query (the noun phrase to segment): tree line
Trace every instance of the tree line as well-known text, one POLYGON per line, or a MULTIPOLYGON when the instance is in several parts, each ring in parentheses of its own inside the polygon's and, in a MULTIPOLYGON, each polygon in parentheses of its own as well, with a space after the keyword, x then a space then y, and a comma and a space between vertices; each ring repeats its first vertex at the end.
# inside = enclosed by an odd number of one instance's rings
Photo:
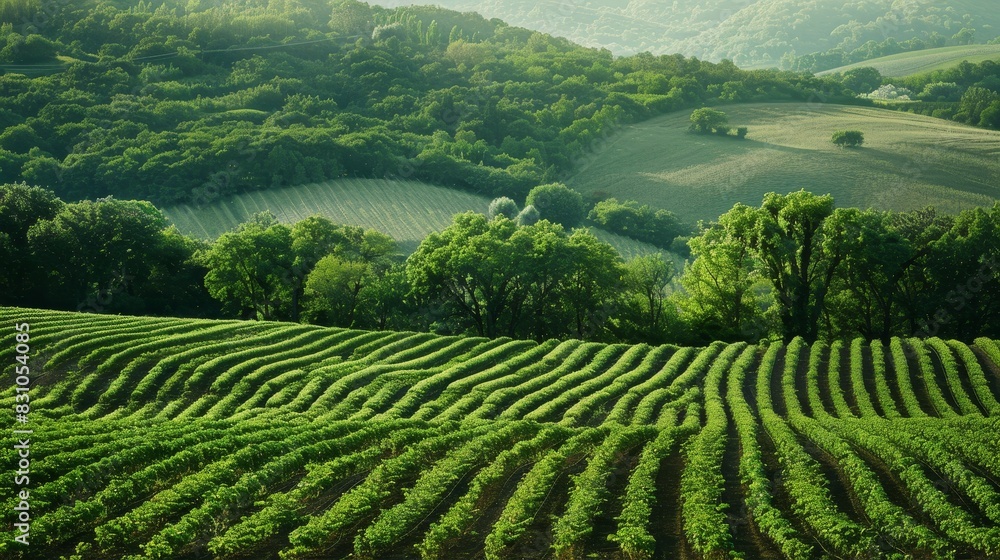
POLYGON ((867 95, 872 99, 886 99, 894 101, 884 107, 936 117, 985 128, 1000 129, 1000 63, 989 59, 978 64, 964 61, 950 68, 899 78, 883 77, 877 69, 869 67, 855 68, 837 76, 844 87, 861 95, 867 95))
MULTIPOLYGON (((449 227, 424 239, 413 254, 404 259, 394 240, 381 233, 314 217, 286 226, 268 214, 257 215, 209 244, 179 234, 150 202, 113 199, 66 203, 47 190, 22 184, 0 186, 0 257, 8 264, 0 274, 0 304, 112 313, 300 321, 333 326, 386 330, 428 330, 439 333, 539 339, 571 337, 604 341, 699 344, 714 340, 845 339, 861 335, 871 340, 910 335, 971 338, 1000 335, 1000 206, 967 210, 954 217, 933 211, 891 212, 834 207, 832 197, 800 192, 767 195, 759 208, 738 204, 716 221, 702 225, 688 243, 691 254, 677 278, 673 262, 654 254, 627 260, 585 229, 566 227, 541 215, 525 221, 513 201, 497 201, 489 214, 457 214, 449 227)), ((541 189, 533 201, 564 187, 541 189)))

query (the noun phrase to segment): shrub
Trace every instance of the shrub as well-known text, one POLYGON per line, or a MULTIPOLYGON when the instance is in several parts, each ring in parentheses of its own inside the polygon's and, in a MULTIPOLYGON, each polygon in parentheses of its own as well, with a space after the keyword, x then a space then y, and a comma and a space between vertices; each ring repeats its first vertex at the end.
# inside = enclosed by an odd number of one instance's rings
POLYGON ((674 239, 688 231, 673 213, 665 210, 655 210, 646 205, 641 205, 635 201, 620 202, 616 199, 610 198, 596 204, 587 217, 606 230, 616 233, 669 250, 674 239))
POLYGON ((519 214, 519 210, 516 203, 511 199, 507 197, 500 197, 493 200, 490 204, 487 213, 487 217, 492 220, 501 215, 507 217, 508 219, 515 220, 519 214))
POLYGON ((748 132, 748 128, 746 127, 738 127, 736 130, 736 135, 738 139, 745 139, 746 136, 748 132))
POLYGON ((540 220, 540 215, 537 209, 533 205, 528 205, 517 215, 516 220, 517 224, 523 226, 528 226, 533 225, 540 220))
POLYGON ((832 142, 837 145, 843 147, 856 147, 862 145, 864 142, 864 134, 860 131, 851 130, 847 131, 838 131, 833 134, 832 138, 832 142))

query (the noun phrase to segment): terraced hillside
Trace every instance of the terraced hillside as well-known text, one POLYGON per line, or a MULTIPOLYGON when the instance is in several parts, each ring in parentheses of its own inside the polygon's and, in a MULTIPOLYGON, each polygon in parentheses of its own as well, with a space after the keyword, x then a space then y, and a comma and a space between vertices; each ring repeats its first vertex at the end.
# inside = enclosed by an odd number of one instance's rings
MULTIPOLYGON (((31 438, 30 548, 14 542, 9 525, 0 548, 3 558, 433 558, 462 559, 607 558, 987 558, 1000 555, 1000 346, 984 338, 971 345, 935 339, 866 343, 714 344, 705 348, 447 337, 427 334, 355 331, 276 323, 120 317, 2 308, 4 364, 28 355, 30 407, 27 424, 31 438), (28 335, 17 338, 11 325, 29 323, 28 335)), ((26 380, 4 375, 3 422, 14 426, 15 386, 26 380)), ((13 476, 0 481, 7 511, 17 506, 13 476)), ((12 465, 19 436, 4 430, 5 464, 12 465)))

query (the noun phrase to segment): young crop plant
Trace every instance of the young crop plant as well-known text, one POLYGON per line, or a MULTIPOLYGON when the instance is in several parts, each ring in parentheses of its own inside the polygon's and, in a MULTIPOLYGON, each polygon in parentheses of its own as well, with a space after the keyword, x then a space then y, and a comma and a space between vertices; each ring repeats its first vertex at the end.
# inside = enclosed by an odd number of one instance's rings
POLYGON ((647 380, 631 387, 627 391, 615 404, 611 411, 605 419, 605 422, 615 422, 623 424, 627 423, 634 404, 655 388, 666 386, 680 373, 681 369, 693 357, 697 354, 697 349, 690 347, 685 347, 679 349, 671 355, 669 360, 655 373, 647 380))
POLYGON ((587 451, 608 435, 608 430, 604 428, 586 429, 571 438, 557 450, 552 451, 538 461, 520 481, 512 496, 508 501, 491 531, 485 538, 484 555, 489 560, 507 560, 513 558, 513 547, 533 522, 556 480, 563 472, 568 458, 587 451))
MULTIPOLYGON (((599 404, 608 402, 618 395, 622 395, 638 382, 648 380, 656 364, 664 361, 666 354, 674 353, 677 348, 669 346, 661 346, 651 349, 644 345, 637 345, 632 361, 621 360, 607 373, 614 376, 612 382, 600 390, 581 398, 566 411, 561 422, 570 425, 578 425, 582 423, 580 419, 588 417, 599 404), (634 360, 641 358, 639 364, 634 364, 634 360)), ((597 423, 596 419, 592 422, 597 423)))
POLYGON ((688 406, 684 421, 678 426, 675 419, 658 425, 659 435, 644 447, 637 465, 630 476, 622 502, 622 510, 618 520, 617 532, 608 536, 609 540, 618 543, 622 552, 628 560, 649 560, 655 552, 656 541, 649 531, 656 493, 656 481, 662 460, 672 453, 689 437, 700 429, 700 403, 694 402, 688 406))
POLYGON ((478 472, 469 484, 467 491, 458 500, 439 520, 433 523, 422 541, 417 547, 423 560, 443 560, 447 558, 447 545, 469 530, 475 519, 488 504, 491 493, 496 491, 496 487, 512 477, 517 469, 529 465, 558 442, 567 440, 570 436, 567 430, 554 426, 547 426, 540 429, 534 438, 520 441, 513 446, 501 452, 493 462, 478 472))
POLYGON ((379 514, 371 525, 364 529, 354 540, 354 551, 359 558, 376 558, 397 543, 417 524, 424 519, 455 485, 478 466, 494 459, 498 449, 506 449, 526 438, 534 436, 538 428, 536 424, 524 421, 503 424, 451 451, 445 457, 423 472, 401 502, 379 514))
POLYGON ((949 345, 939 338, 933 337, 926 341, 927 347, 936 354, 944 370, 947 386, 958 406, 960 414, 966 415, 982 413, 966 392, 963 386, 957 363, 949 345))
MULTIPOLYGON (((876 390, 876 396, 885 418, 898 418, 902 416, 898 410, 889 388, 884 347, 880 340, 873 340, 870 345, 873 374, 873 380, 876 390)), ((906 390, 908 383, 897 381, 905 408, 912 417, 920 409, 912 390, 906 390)), ((908 369, 904 356, 901 362, 896 347, 892 347, 893 361, 898 381, 902 375, 909 379, 908 369)))
POLYGON ((474 428, 460 428, 437 437, 426 439, 402 454, 382 463, 361 483, 340 497, 335 504, 321 514, 313 517, 305 524, 292 531, 289 536, 291 547, 282 553, 285 558, 299 558, 313 556, 331 544, 346 536, 359 522, 388 505, 387 501, 402 490, 400 486, 407 479, 447 453, 457 445, 475 438, 492 429, 491 425, 481 425, 474 428))
POLYGON ((498 418, 514 419, 521 418, 523 414, 533 409, 552 396, 551 386, 566 376, 589 376, 600 369, 621 352, 622 348, 609 348, 597 343, 581 343, 566 359, 555 367, 536 377, 526 379, 515 386, 501 388, 489 394, 478 408, 468 414, 469 418, 481 419, 498 418))
POLYGON ((470 365, 482 370, 474 374, 455 380, 448 384, 438 397, 432 401, 421 404, 412 416, 417 419, 457 419, 479 404, 496 389, 514 384, 524 377, 530 378, 537 372, 543 371, 557 361, 568 355, 579 345, 580 341, 560 341, 552 339, 540 344, 522 342, 512 350, 515 355, 502 359, 487 353, 470 360, 470 365))
POLYGON ((612 428, 608 437, 595 451, 583 472, 574 478, 574 487, 569 497, 565 511, 554 524, 553 533, 555 556, 557 560, 581 560, 586 557, 584 547, 587 538, 594 530, 593 519, 602 509, 610 497, 606 487, 616 462, 621 460, 630 449, 641 445, 652 437, 656 430, 651 427, 627 427, 617 426, 612 428))
POLYGON ((842 353, 844 348, 844 344, 842 340, 836 340, 831 343, 830 348, 827 371, 827 387, 836 415, 841 418, 848 418, 854 416, 845 396, 844 390, 841 384, 842 353))
MULTIPOLYGON (((875 473, 858 455, 854 448, 846 441, 827 428, 841 423, 831 418, 825 418, 820 421, 802 417, 792 421, 793 427, 825 451, 837 459, 838 465, 849 479, 853 491, 869 519, 873 528, 888 539, 888 546, 897 549, 904 545, 926 552, 935 558, 952 558, 955 552, 949 543, 927 527, 921 524, 901 507, 892 501, 875 473)), ((871 421, 883 421, 872 416, 871 421)))
MULTIPOLYGON (((906 350, 901 339, 897 337, 893 337, 890 342, 890 348, 893 365, 896 371, 897 385, 907 414, 911 417, 920 417, 927 416, 927 413, 921 408, 913 388, 912 381, 913 377, 907 359, 906 350)), ((914 350, 917 349, 911 345, 909 349, 914 350)), ((922 371, 920 375, 925 375, 922 371)))
POLYGON ((860 413, 861 417, 873 417, 878 416, 864 382, 864 372, 862 348, 864 340, 860 338, 856 338, 852 340, 850 350, 850 374, 854 398, 860 413))
POLYGON ((705 403, 706 421, 704 429, 687 443, 685 453, 687 464, 681 475, 681 501, 685 535, 695 551, 707 557, 727 557, 733 549, 733 541, 730 533, 722 500, 725 481, 722 472, 722 460, 725 448, 728 422, 723 399, 720 393, 720 385, 732 362, 746 346, 745 342, 728 345, 714 362, 705 377, 705 403))
POLYGON ((698 379, 703 377, 726 346, 726 343, 716 342, 708 347, 703 349, 681 374, 674 378, 668 386, 655 389, 644 396, 636 406, 631 423, 636 424, 654 423, 658 411, 662 408, 663 404, 681 396, 690 385, 696 383, 698 379))
POLYGON ((784 381, 785 399, 789 421, 784 420, 774 411, 770 391, 772 370, 761 368, 758 375, 757 386, 759 413, 763 427, 775 445, 778 461, 783 467, 784 485, 793 501, 793 510, 826 545, 842 554, 864 557, 868 555, 874 545, 871 535, 860 525, 853 521, 835 506, 819 465, 802 447, 788 423, 807 416, 801 413, 793 391, 790 395, 787 387, 797 366, 798 353, 802 345, 801 339, 795 339, 789 345, 785 358, 784 381))
MULTIPOLYGON (((740 479, 744 486, 746 504, 757 528, 780 548, 785 557, 794 560, 806 560, 812 557, 813 547, 806 544, 791 523, 774 503, 773 484, 767 474, 763 459, 763 453, 759 444, 759 423, 744 396, 743 389, 747 373, 755 362, 759 350, 755 347, 748 347, 734 364, 727 383, 727 400, 740 440, 740 479)), ((775 344, 765 350, 759 368, 773 369, 780 346, 775 344)))
POLYGON ((990 389, 989 383, 976 355, 968 346, 958 341, 951 340, 946 343, 950 348, 956 352, 964 365, 969 381, 980 404, 990 416, 1000 416, 1000 405, 990 389))
POLYGON ((931 358, 929 346, 922 340, 915 338, 911 338, 906 343, 917 355, 921 376, 932 405, 936 410, 938 415, 942 417, 951 417, 959 415, 945 397, 942 387, 937 383, 934 364, 931 358))
POLYGON ((968 511, 953 504, 942 490, 934 485, 916 459, 903 453, 900 448, 890 443, 880 432, 886 429, 885 425, 868 424, 863 427, 849 424, 842 424, 837 426, 838 433, 859 447, 883 461, 904 484, 909 494, 933 520, 940 531, 949 538, 972 548, 988 557, 1000 554, 1000 527, 991 524, 987 526, 979 525, 968 511))

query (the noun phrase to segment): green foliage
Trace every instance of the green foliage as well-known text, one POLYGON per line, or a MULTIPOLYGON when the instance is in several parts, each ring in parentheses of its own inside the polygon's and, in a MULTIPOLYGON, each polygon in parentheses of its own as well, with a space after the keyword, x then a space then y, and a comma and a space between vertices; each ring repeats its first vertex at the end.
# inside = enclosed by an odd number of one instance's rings
MULTIPOLYGON (((462 11, 481 10, 484 16, 500 18, 513 25, 536 29, 577 42, 611 49, 617 55, 646 51, 653 53, 688 53, 701 59, 733 61, 741 67, 769 67, 781 63, 783 68, 804 71, 824 69, 891 53, 956 43, 962 37, 951 39, 961 28, 975 29, 977 39, 984 41, 995 36, 1000 20, 985 1, 949 1, 902 10, 889 1, 862 3, 826 3, 815 0, 801 0, 792 4, 779 0, 758 0, 743 2, 681 0, 667 3, 644 3, 638 6, 615 3, 600 4, 601 17, 594 16, 593 7, 499 2, 485 6, 474 0, 443 0, 440 5, 462 11)), ((385 5, 404 5, 403 0, 385 0, 385 5)))
POLYGON ((834 144, 843 147, 858 147, 864 143, 864 136, 863 132, 855 130, 848 130, 846 131, 838 131, 833 134, 831 140, 834 144))
POLYGON ((690 130, 696 132, 704 134, 715 132, 724 135, 728 132, 728 127, 725 126, 729 119, 724 112, 709 108, 701 108, 693 111, 690 117, 691 125, 690 130))
MULTIPOLYGON (((439 234, 431 234, 407 261, 407 273, 417 295, 441 309, 457 330, 471 329, 480 336, 511 336, 518 334, 541 338, 573 328, 582 337, 592 328, 589 313, 611 298, 620 274, 618 270, 620 259, 611 247, 599 242, 588 233, 578 231, 568 237, 560 226, 544 221, 522 227, 507 219, 488 220, 483 214, 468 213, 456 216, 453 224, 439 234)), ((595 328, 604 328, 601 319, 595 328)))
POLYGON ((541 218, 561 225, 567 228, 575 227, 582 221, 585 211, 582 195, 561 183, 553 183, 535 187, 529 192, 525 203, 526 207, 531 206, 537 210, 541 218))
POLYGON ((516 202, 509 198, 505 197, 501 197, 495 199, 491 202, 487 212, 487 217, 492 220, 499 216, 503 216, 511 220, 516 220, 520 211, 517 206, 516 202))
POLYGON ((858 94, 867 94, 879 88, 883 82, 882 76, 877 69, 870 67, 853 68, 845 72, 841 75, 840 79, 845 87, 858 94))
POLYGON ((220 237, 201 258, 208 271, 205 277, 205 284, 211 295, 224 303, 230 312, 234 312, 240 316, 265 320, 274 320, 287 312, 293 260, 291 232, 289 228, 275 221, 273 215, 261 214, 235 230, 220 237))
POLYGON ((541 218, 541 216, 537 209, 532 205, 527 205, 516 215, 516 222, 522 226, 528 226, 536 224, 541 218))
POLYGON ((0 39, 0 56, 29 67, 10 68, 0 79, 5 96, 0 106, 0 181, 38 181, 68 200, 110 195, 168 203, 189 202, 202 206, 228 194, 348 177, 401 177, 419 179, 488 196, 521 200, 533 186, 548 183, 574 169, 581 155, 622 124, 715 100, 808 99, 813 90, 832 87, 831 100, 841 95, 838 87, 812 77, 742 71, 731 64, 714 64, 681 57, 623 57, 510 27, 500 21, 429 7, 388 9, 351 0, 320 6, 235 0, 220 3, 192 2, 130 7, 102 1, 73 6, 54 17, 44 10, 45 25, 25 38, 6 25, 0 39))
MULTIPOLYGON (((664 546, 669 554, 685 545, 659 541, 657 507, 675 512, 691 549, 708 558, 739 558, 735 528, 749 521, 783 558, 806 560, 821 550, 840 556, 994 557, 1000 549, 1000 496, 990 477, 996 462, 996 401, 982 367, 995 367, 1000 351, 993 339, 980 336, 972 347, 957 341, 892 339, 891 356, 876 349, 862 361, 863 338, 850 340, 851 364, 842 363, 844 343, 711 344, 707 348, 447 337, 410 333, 378 333, 275 323, 113 316, 0 307, 0 321, 31 324, 29 345, 51 352, 52 362, 32 367, 61 373, 32 388, 32 425, 48 434, 48 459, 33 466, 33 529, 46 537, 33 543, 42 554, 71 549, 108 559, 133 550, 157 559, 193 555, 249 558, 268 548, 283 558, 310 558, 342 546, 360 559, 414 554, 411 545, 427 560, 474 552, 495 559, 522 558, 543 531, 547 553, 560 558, 587 558, 596 532, 610 526, 615 556, 649 560, 664 546), (915 398, 911 387, 923 384, 934 407, 926 415, 891 419, 864 402, 873 379, 892 370, 903 401, 915 398), (912 492, 913 510, 896 502, 887 479, 912 492), (489 511, 493 519, 474 545, 466 544, 489 511), (854 396, 837 395, 847 364, 854 396), (62 499, 83 481, 89 490, 70 502, 62 499), (728 487, 747 508, 729 511, 728 487), (832 494, 841 487, 851 492, 847 502, 832 494), (738 459, 738 470, 725 468, 730 458, 738 459), (832 409, 822 394, 830 386, 832 409)), ((0 551, 15 558, 15 543, 5 542, 0 551)), ((0 358, 12 362, 14 349, 5 347, 0 358)))
POLYGON ((598 202, 591 210, 587 218, 608 231, 652 244, 669 250, 677 236, 688 232, 688 228, 682 225, 674 214, 665 210, 655 210, 646 205, 641 205, 635 201, 619 202, 615 197, 598 202))

